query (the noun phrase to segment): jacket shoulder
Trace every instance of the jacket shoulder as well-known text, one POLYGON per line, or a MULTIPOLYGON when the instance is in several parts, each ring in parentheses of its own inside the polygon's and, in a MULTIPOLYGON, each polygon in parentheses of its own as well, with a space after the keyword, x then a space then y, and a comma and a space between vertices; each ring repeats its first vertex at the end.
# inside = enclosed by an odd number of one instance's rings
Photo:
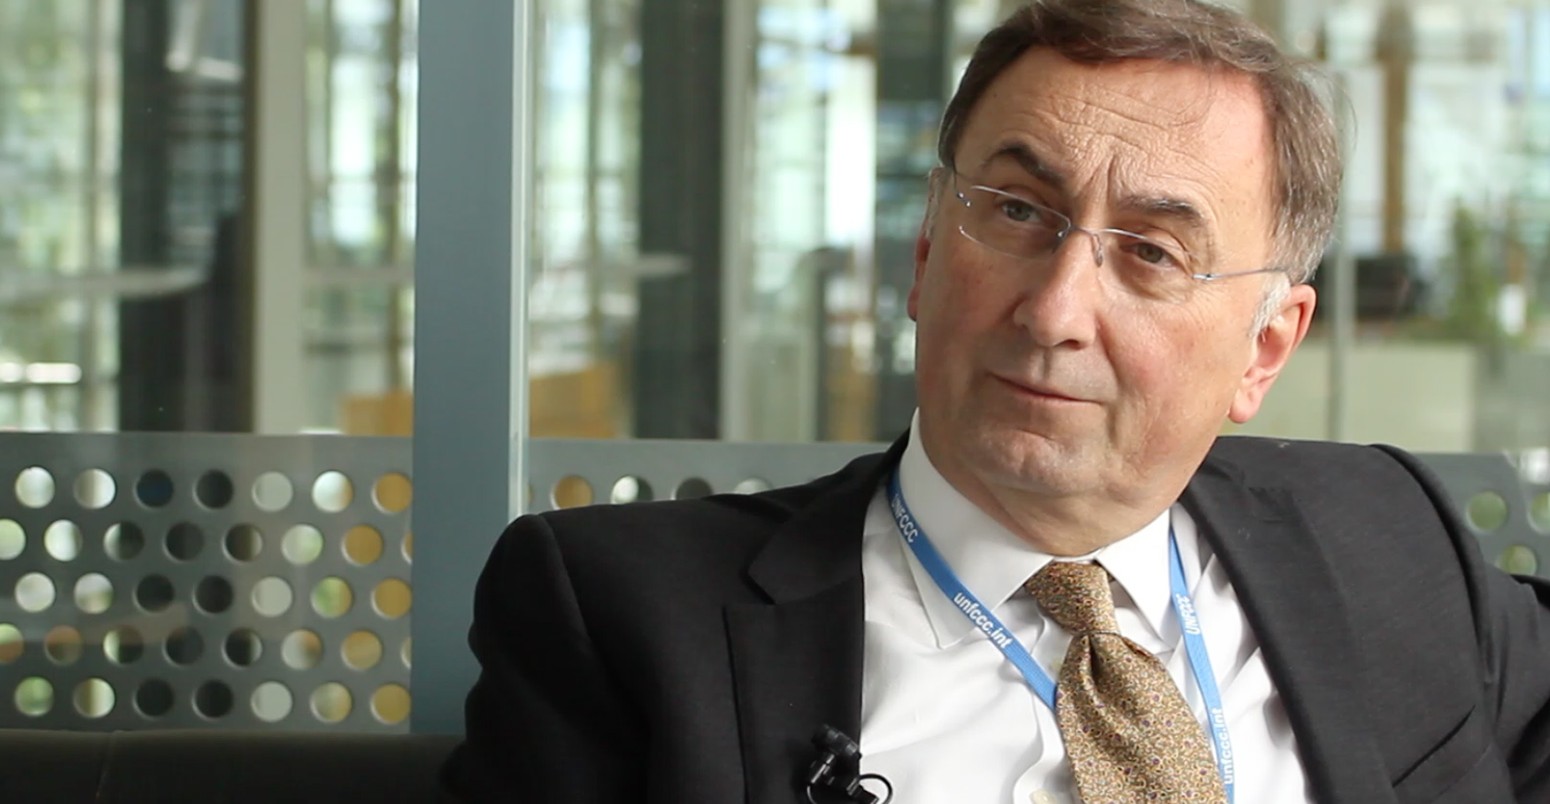
POLYGON ((1310 494, 1342 496, 1349 493, 1371 494, 1377 488, 1389 493, 1421 493, 1436 482, 1413 454, 1392 446, 1246 436, 1223 436, 1216 441, 1202 469, 1235 475, 1246 485, 1257 487, 1279 487, 1310 494))

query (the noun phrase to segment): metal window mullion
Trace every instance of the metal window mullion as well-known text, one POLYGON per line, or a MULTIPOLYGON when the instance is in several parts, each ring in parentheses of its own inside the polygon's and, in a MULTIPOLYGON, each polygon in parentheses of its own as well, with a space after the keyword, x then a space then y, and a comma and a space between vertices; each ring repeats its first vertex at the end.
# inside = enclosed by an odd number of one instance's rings
POLYGON ((420 12, 415 337, 416 356, 413 461, 415 484, 413 527, 420 541, 414 574, 416 622, 429 624, 414 634, 412 731, 424 733, 459 733, 463 699, 477 672, 466 643, 471 595, 483 557, 521 504, 527 431, 526 292, 531 253, 532 113, 533 3, 426 3, 420 12))

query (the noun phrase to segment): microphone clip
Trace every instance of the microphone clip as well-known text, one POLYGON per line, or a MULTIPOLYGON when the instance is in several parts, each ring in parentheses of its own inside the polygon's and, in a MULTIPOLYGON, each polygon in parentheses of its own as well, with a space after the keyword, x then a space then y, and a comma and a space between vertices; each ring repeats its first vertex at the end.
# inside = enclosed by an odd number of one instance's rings
POLYGON ((809 804, 819 804, 819 799, 815 797, 815 789, 833 791, 825 796, 825 800, 835 800, 857 804, 878 804, 880 798, 860 785, 862 781, 872 779, 880 781, 887 789, 887 795, 882 804, 892 800, 892 787, 886 778, 875 774, 859 774, 861 752, 857 743, 845 734, 831 726, 823 724, 812 737, 812 742, 818 753, 803 779, 809 804))

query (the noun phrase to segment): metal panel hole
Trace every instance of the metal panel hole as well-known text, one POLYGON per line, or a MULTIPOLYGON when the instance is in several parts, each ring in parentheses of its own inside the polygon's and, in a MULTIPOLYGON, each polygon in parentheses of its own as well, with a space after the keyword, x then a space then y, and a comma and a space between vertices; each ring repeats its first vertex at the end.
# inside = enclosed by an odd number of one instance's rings
POLYGON ((610 503, 621 504, 650 501, 654 499, 652 488, 646 480, 637 476, 627 476, 619 478, 614 484, 610 496, 610 503))
POLYGON ((54 700, 53 686, 46 680, 40 677, 30 677, 23 680, 18 684, 14 694, 14 700, 17 710, 24 715, 31 717, 40 717, 46 714, 53 708, 54 700))
POLYGON ((395 725, 404 721, 410 713, 411 698, 408 690, 398 684, 389 684, 378 688, 374 693, 370 703, 373 716, 380 722, 387 725, 395 725))
POLYGON ((76 685, 73 696, 73 702, 76 712, 89 719, 98 719, 110 714, 116 702, 116 696, 113 687, 106 681, 100 678, 90 678, 76 685))
POLYGON ((328 513, 338 513, 344 511, 350 504, 353 498, 353 487, 348 477, 337 471, 329 471, 321 474, 314 483, 312 491, 313 501, 318 510, 328 513))
POLYGON ((135 592, 135 601, 142 610, 153 613, 165 610, 173 601, 175 597, 175 591, 172 582, 164 576, 158 575, 145 576, 137 585, 135 592))
POLYGON ((1531 548, 1521 545, 1512 545, 1505 549, 1497 559, 1496 564, 1502 569, 1510 573, 1522 575, 1534 575, 1538 568, 1538 559, 1536 554, 1531 548))
POLYGON ((271 723, 279 722, 289 715, 293 706, 293 697, 289 689, 279 682, 269 681, 257 685, 250 698, 251 710, 260 720, 271 723))
POLYGON ((406 533, 402 543, 402 554, 406 562, 412 563, 413 559, 413 533, 406 533))
POLYGON ((368 631, 354 631, 341 644, 341 656, 347 666, 355 670, 366 670, 378 665, 384 653, 382 643, 376 635, 368 631))
POLYGON ((76 606, 83 612, 89 614, 100 614, 110 609, 113 599, 113 587, 111 581, 105 576, 99 573, 90 573, 81 577, 75 585, 74 596, 76 606))
POLYGON ((202 655, 204 647, 202 636, 191 627, 183 626, 175 629, 168 634, 164 646, 165 655, 170 662, 179 665, 190 665, 199 660, 202 655))
POLYGON ((272 513, 281 511, 291 504, 294 494, 294 489, 289 479, 283 474, 276 472, 266 472, 258 477, 254 484, 252 495, 255 505, 261 510, 272 513))
POLYGON ((135 497, 144 506, 150 508, 160 508, 170 503, 174 495, 174 485, 170 476, 164 471, 158 469, 148 471, 141 475, 135 486, 135 497))
POLYGON ((321 555, 323 547, 323 536, 318 529, 309 525, 298 525, 289 529, 282 539, 281 550, 286 559, 295 565, 305 565, 314 561, 321 555))
POLYGON ((320 581, 314 588, 311 595, 312 608, 321 616, 332 619, 347 614, 353 604, 353 593, 348 583, 337 577, 329 577, 320 581))
POLYGON ((142 636, 135 628, 128 626, 119 626, 106 634, 103 641, 103 648, 105 656, 113 663, 121 665, 128 665, 134 663, 144 654, 144 641, 142 636))
POLYGON ((46 634, 44 642, 44 650, 49 659, 55 663, 63 666, 72 664, 80 659, 83 651, 82 638, 80 632, 71 626, 61 625, 53 628, 46 634))
POLYGON ((167 554, 174 559, 180 561, 191 561, 198 557, 203 548, 204 538, 202 531, 196 526, 190 523, 183 522, 175 525, 166 533, 165 544, 167 554))
POLYGON ((231 584, 227 579, 217 576, 207 576, 201 580, 195 589, 194 600, 197 607, 205 613, 214 614, 222 613, 229 609, 234 599, 234 592, 231 584))
POLYGON ((239 562, 246 562, 254 560, 261 553, 263 541, 261 531, 252 525, 241 524, 233 527, 227 532, 224 541, 224 548, 227 555, 232 559, 239 562))
POLYGON ((137 711, 149 718, 159 718, 166 715, 172 710, 174 702, 174 694, 170 685, 165 681, 158 679, 151 679, 142 683, 136 691, 134 697, 134 704, 137 711))
POLYGON ((342 683, 330 682, 320 686, 313 691, 310 700, 312 712, 317 719, 326 723, 338 723, 348 717, 353 707, 353 702, 349 691, 342 683))
POLYGON ((1491 491, 1485 491, 1477 494, 1470 499, 1466 508, 1467 518, 1471 526, 1481 533, 1491 533, 1499 529, 1506 522, 1508 511, 1506 500, 1498 493, 1491 491))
POLYGON ((400 659, 406 669, 412 668, 412 657, 411 638, 406 638, 403 642, 400 649, 400 659))
POLYGON ((22 633, 16 626, 9 623, 0 623, 0 664, 9 664, 17 660, 23 655, 25 648, 25 643, 22 633))
POLYGON ((576 475, 569 475, 556 482, 551 490, 551 503, 555 509, 562 509, 590 505, 594 500, 593 490, 590 484, 586 479, 576 475))
POLYGON ((713 489, 708 482, 700 478, 689 478, 682 481, 674 491, 674 499, 680 500, 697 498, 709 496, 713 493, 713 489))
POLYGON ((14 597, 17 606, 24 611, 35 614, 46 610, 54 603, 56 591, 53 582, 48 576, 34 572, 26 574, 19 578, 15 586, 14 597))
POLYGON ((297 670, 305 670, 315 667, 321 660, 323 653, 322 639, 313 631, 303 629, 291 632, 281 643, 281 658, 287 666, 297 670))
POLYGON ((138 556, 144 546, 145 542, 143 533, 138 526, 132 523, 125 522, 109 526, 104 535, 104 548, 108 556, 116 560, 123 561, 130 560, 138 556))
POLYGON ((196 483, 195 488, 195 496, 197 501, 206 508, 213 510, 218 510, 224 508, 230 504, 234 496, 234 486, 232 481, 226 473, 216 470, 212 470, 202 475, 196 483))
POLYGON ((357 525, 346 532, 343 542, 343 551, 347 560, 358 566, 370 565, 380 559, 384 549, 383 535, 375 528, 365 525, 357 525))
POLYGON ((411 589, 407 583, 397 578, 389 578, 377 584, 372 593, 372 605, 379 615, 388 619, 396 619, 405 615, 410 609, 412 601, 411 589))
POLYGON ((109 473, 100 469, 88 469, 76 478, 74 493, 77 503, 84 508, 94 510, 104 508, 112 502, 116 495, 116 483, 109 473))
POLYGON ((761 478, 748 478, 738 483, 734 488, 734 493, 745 494, 753 494, 767 491, 773 488, 772 484, 768 481, 761 478))
POLYGON ((36 509, 43 508, 52 502, 55 492, 55 482, 52 474, 42 467, 35 466, 24 469, 18 474, 14 486, 14 490, 17 501, 25 507, 36 509))
POLYGON ((248 667, 255 663, 262 654, 262 640, 256 632, 250 629, 244 628, 233 631, 227 636, 223 646, 223 652, 228 662, 237 667, 248 667))
POLYGON ((193 703, 196 712, 207 719, 217 719, 223 717, 231 712, 234 702, 234 696, 230 687, 225 683, 218 681, 207 681, 196 690, 193 703))
POLYGON ((18 557, 25 549, 26 535, 24 530, 19 523, 9 519, 0 519, 0 560, 12 560, 18 557))
POLYGON ((400 473, 389 473, 378 478, 373 487, 373 500, 377 507, 385 513, 396 514, 405 511, 410 505, 412 498, 412 484, 406 476, 400 473))
POLYGON ((261 615, 269 617, 277 617, 287 612, 293 604, 293 592, 289 583, 279 577, 265 577, 254 585, 251 595, 251 600, 254 610, 261 615))
POLYGON ((82 546, 82 534, 80 528, 73 522, 66 520, 59 520, 50 524, 44 532, 44 544, 46 552, 53 558, 59 561, 71 561, 79 556, 82 546))
POLYGON ((1550 491, 1536 495, 1532 500, 1529 509, 1529 517, 1532 525, 1542 533, 1550 535, 1550 491))

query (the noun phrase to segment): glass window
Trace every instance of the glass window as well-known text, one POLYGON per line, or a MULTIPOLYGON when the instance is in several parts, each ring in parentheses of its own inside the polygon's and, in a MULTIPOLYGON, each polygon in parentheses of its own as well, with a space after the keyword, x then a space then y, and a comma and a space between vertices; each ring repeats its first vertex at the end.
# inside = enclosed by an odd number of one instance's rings
POLYGON ((377 435, 407 435, 411 426, 414 186, 417 66, 415 44, 418 7, 416 0, 309 0, 309 36, 307 52, 308 230, 304 331, 307 397, 307 427, 377 435))
MULTIPOLYGON (((934 135, 942 107, 977 38, 1014 3, 766 0, 720 5, 681 0, 642 18, 638 5, 554 0, 541 4, 538 227, 540 250, 532 294, 533 434, 788 441, 888 439, 906 423, 912 406, 913 328, 902 311, 912 272, 909 250, 923 210, 925 173, 935 164, 934 135)), ((1327 63, 1346 101, 1349 167, 1340 253, 1331 253, 1318 281, 1322 302, 1313 333, 1255 421, 1234 431, 1397 443, 1425 451, 1518 449, 1550 441, 1545 329, 1550 179, 1539 158, 1550 113, 1542 102, 1550 6, 1531 2, 1487 9, 1441 0, 1429 3, 1245 4, 1291 46, 1327 63), (1354 321, 1348 333, 1334 322, 1340 258, 1352 265, 1354 321)))
POLYGON ((0 339, 0 428, 61 429, 112 427, 116 420, 117 310, 107 299, 132 287, 153 288, 164 277, 120 266, 118 170, 121 137, 119 20, 116 3, 69 0, 57 3, 0 2, 0 176, 0 339))

